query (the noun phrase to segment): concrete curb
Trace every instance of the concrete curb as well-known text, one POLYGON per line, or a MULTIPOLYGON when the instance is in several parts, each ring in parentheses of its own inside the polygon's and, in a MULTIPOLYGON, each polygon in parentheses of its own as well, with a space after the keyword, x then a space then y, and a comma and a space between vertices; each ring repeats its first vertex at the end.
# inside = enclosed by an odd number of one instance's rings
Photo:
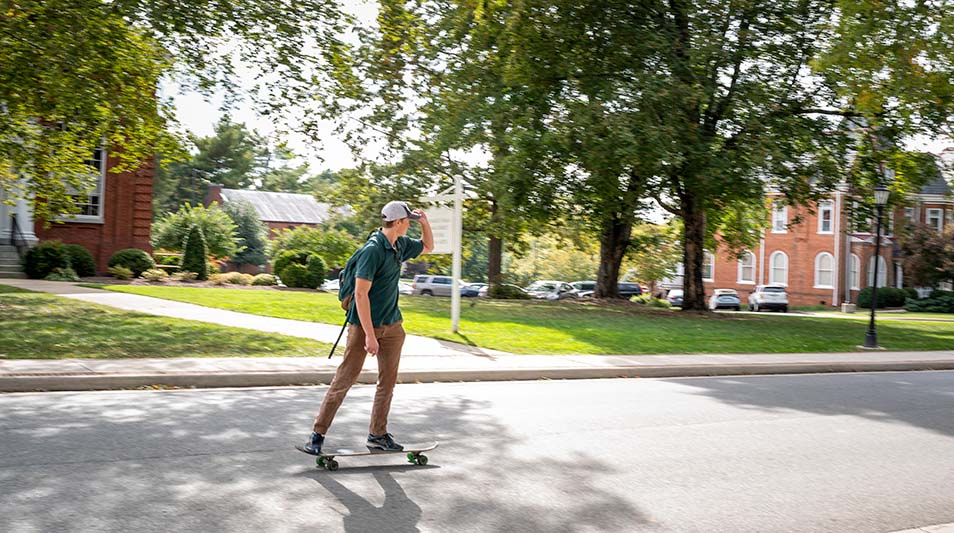
MULTIPOLYGON (((399 372, 399 381, 405 383, 499 381, 547 379, 658 378, 747 375, 763 375, 825 373, 954 370, 954 360, 943 361, 763 363, 733 364, 612 366, 573 368, 523 368, 412 370, 399 372)), ((160 385, 185 388, 251 387, 329 384, 334 375, 333 369, 328 371, 208 372, 77 374, 32 374, 0 376, 0 392, 68 391, 124 389, 160 385)), ((376 383, 376 371, 363 371, 358 378, 358 383, 376 383)))

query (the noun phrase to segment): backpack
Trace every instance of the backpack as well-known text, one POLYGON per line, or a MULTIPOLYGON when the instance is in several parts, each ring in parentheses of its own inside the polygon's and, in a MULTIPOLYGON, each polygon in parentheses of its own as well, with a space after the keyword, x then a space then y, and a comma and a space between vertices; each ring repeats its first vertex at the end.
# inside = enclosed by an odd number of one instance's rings
POLYGON ((368 236, 368 241, 352 254, 339 274, 339 282, 338 297, 341 307, 344 311, 348 312, 352 304, 355 286, 355 272, 358 254, 367 247, 376 232, 376 230, 368 236))

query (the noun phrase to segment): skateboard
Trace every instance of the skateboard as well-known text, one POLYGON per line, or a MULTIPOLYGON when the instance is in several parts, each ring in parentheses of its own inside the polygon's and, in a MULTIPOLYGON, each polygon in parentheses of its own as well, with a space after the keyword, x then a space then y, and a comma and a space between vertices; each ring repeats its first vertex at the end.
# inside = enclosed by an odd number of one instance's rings
MULTIPOLYGON (((424 443, 405 445, 403 450, 397 451, 389 451, 371 448, 359 449, 337 449, 324 451, 320 454, 316 456, 316 466, 331 471, 337 470, 339 465, 335 457, 340 456, 362 456, 375 455, 406 454, 409 463, 425 466, 428 462, 428 457, 421 452, 433 450, 438 446, 438 442, 431 442, 429 443, 424 443)), ((306 451, 301 444, 294 447, 304 453, 315 456, 306 451)))

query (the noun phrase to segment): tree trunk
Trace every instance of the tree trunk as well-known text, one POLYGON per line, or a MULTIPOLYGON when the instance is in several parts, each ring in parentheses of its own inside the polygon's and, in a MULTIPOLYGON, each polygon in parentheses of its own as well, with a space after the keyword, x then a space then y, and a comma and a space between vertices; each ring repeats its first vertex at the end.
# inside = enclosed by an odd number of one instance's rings
POLYGON ((690 194, 682 197, 682 204, 684 228, 683 246, 684 250, 683 262, 684 266, 684 284, 683 311, 704 311, 708 309, 705 298, 705 288, 703 282, 704 242, 705 244, 706 221, 705 212, 701 202, 694 196, 690 194))
MULTIPOLYGON (((488 284, 493 286, 501 283, 503 242, 503 239, 493 234, 493 229, 489 235, 488 252, 488 284)), ((491 228, 497 227, 495 223, 498 216, 498 210, 496 202, 491 200, 491 228)))
POLYGON ((620 298, 618 287, 618 281, 621 263, 630 243, 633 220, 633 216, 617 214, 612 217, 604 220, 600 240, 600 262, 597 277, 597 287, 593 295, 597 298, 620 298))

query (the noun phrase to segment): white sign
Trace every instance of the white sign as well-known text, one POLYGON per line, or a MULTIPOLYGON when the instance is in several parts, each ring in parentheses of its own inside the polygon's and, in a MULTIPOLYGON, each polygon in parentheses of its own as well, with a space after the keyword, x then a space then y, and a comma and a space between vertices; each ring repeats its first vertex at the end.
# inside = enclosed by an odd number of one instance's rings
POLYGON ((434 242, 434 248, 431 254, 452 254, 454 241, 454 210, 450 208, 432 207, 425 210, 426 214, 431 226, 434 242))

